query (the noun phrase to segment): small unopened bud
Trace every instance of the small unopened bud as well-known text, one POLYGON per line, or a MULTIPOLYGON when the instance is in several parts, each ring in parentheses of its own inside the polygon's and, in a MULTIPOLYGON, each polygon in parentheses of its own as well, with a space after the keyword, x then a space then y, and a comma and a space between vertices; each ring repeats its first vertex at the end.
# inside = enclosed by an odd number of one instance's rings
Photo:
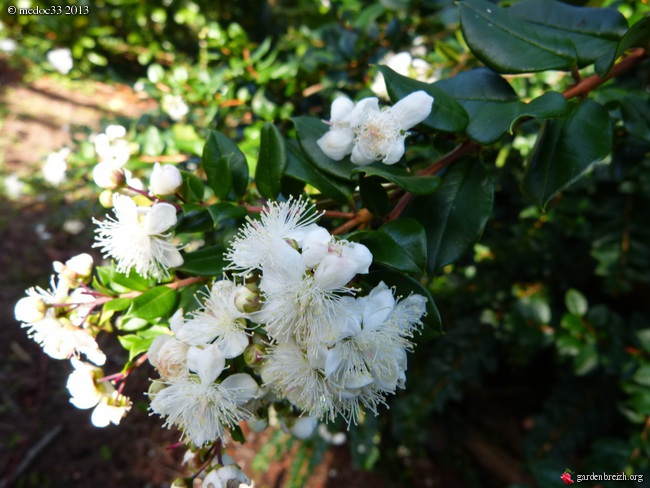
POLYGON ((169 165, 161 166, 160 163, 155 163, 153 171, 150 180, 150 189, 153 194, 161 196, 173 195, 181 186, 183 182, 181 173, 175 166, 169 165))
POLYGON ((40 298, 29 296, 21 299, 16 303, 14 311, 16 320, 21 322, 32 323, 39 321, 43 319, 48 308, 47 304, 40 298))
POLYGON ((167 385, 161 381, 155 380, 153 380, 150 385, 148 391, 148 395, 150 396, 154 396, 165 388, 166 388, 167 385))
POLYGON ((247 346, 243 353, 245 362, 249 367, 253 367, 259 365, 263 360, 266 354, 266 348, 261 344, 251 344, 247 346))
POLYGON ((103 208, 113 208, 113 192, 110 190, 105 190, 100 193, 99 197, 99 201, 103 208))
POLYGON ((126 177, 123 169, 106 162, 103 162, 96 165, 93 171, 93 178, 96 184, 101 188, 112 190, 117 189, 126 183, 126 177))
POLYGON ((287 238, 285 239, 284 239, 293 249, 298 250, 300 249, 297 241, 293 239, 287 238))
POLYGON ((242 313, 251 313, 260 310, 261 306, 259 294, 259 289, 255 283, 251 283, 244 286, 239 286, 235 295, 235 306, 238 311, 242 313))

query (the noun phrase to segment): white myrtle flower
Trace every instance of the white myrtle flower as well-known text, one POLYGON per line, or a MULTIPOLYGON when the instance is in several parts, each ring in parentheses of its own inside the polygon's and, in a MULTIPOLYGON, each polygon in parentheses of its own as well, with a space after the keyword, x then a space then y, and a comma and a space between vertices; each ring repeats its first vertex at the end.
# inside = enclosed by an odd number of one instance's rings
POLYGON ((159 163, 155 163, 153 171, 150 178, 150 189, 153 194, 161 196, 173 195, 181 186, 183 182, 181 173, 175 165, 165 165, 163 166, 159 163))
POLYGON ((70 153, 70 148, 64 148, 59 151, 55 152, 49 154, 43 166, 42 170, 44 178, 47 182, 53 186, 58 186, 65 181, 66 177, 67 164, 66 159, 70 153))
POLYGON ((236 357, 242 354, 249 343, 249 339, 246 329, 245 314, 237 310, 235 306, 235 300, 238 290, 243 287, 227 280, 221 280, 214 283, 202 308, 193 314, 192 318, 186 321, 175 335, 178 339, 188 344, 197 346, 212 343, 216 344, 227 359, 236 357))
POLYGON ((96 242, 92 247, 101 247, 104 255, 114 258, 117 262, 116 269, 120 272, 128 273, 130 269, 135 269, 137 273, 145 277, 154 277, 159 279, 168 275, 168 268, 177 267, 183 264, 183 258, 178 249, 170 242, 172 235, 166 232, 177 222, 176 211, 172 205, 165 203, 156 203, 149 207, 140 207, 130 198, 116 193, 113 197, 115 218, 108 216, 106 220, 102 222, 92 219, 99 226, 96 230, 96 242))
POLYGON ((239 270, 239 274, 245 274, 261 266, 272 251, 272 240, 276 238, 291 240, 300 245, 305 234, 317 226, 313 223, 318 219, 319 215, 308 200, 300 198, 296 200, 291 198, 285 202, 271 202, 261 214, 259 221, 247 217, 248 222, 239 231, 225 256, 231 263, 227 269, 239 270))
MULTIPOLYGON (((329 132, 317 141, 320 148, 330 159, 339 160, 351 152, 351 162, 358 165, 367 165, 379 160, 388 165, 396 164, 405 153, 404 140, 408 134, 408 130, 429 116, 434 98, 421 90, 410 94, 389 108, 380 109, 377 98, 371 97, 360 100, 350 112, 348 120, 340 114, 340 106, 337 106, 337 122, 331 124, 329 132), (352 132, 353 144, 349 144, 352 132)), ((345 105, 349 110, 350 106, 346 101, 345 105)))
POLYGON ((48 61, 59 73, 64 74, 68 74, 73 67, 73 62, 71 52, 69 48, 60 48, 49 51, 46 56, 48 61))
POLYGON ((231 464, 227 464, 219 468, 208 473, 199 488, 253 488, 254 484, 243 472, 240 467, 233 463, 231 464))
POLYGON ((259 387, 250 375, 243 373, 232 374, 219 383, 215 382, 225 368, 225 357, 216 345, 210 345, 202 349, 193 346, 188 349, 187 364, 192 373, 184 377, 179 377, 167 382, 167 386, 153 395, 151 406, 152 411, 166 418, 165 426, 177 425, 198 447, 224 436, 225 428, 232 428, 251 415, 243 406, 257 395, 259 387))
POLYGON ((67 260, 65 264, 58 261, 54 261, 53 266, 54 270, 58 274, 60 279, 65 279, 68 283, 70 287, 75 287, 82 281, 90 277, 94 263, 93 257, 87 253, 82 253, 67 260))
MULTIPOLYGON (((147 353, 147 357, 149 361, 158 371, 162 379, 166 381, 181 377, 187 376, 189 372, 187 365, 187 353, 189 349, 189 345, 179 340, 174 336, 170 334, 162 334, 155 337, 147 353)), ((184 323, 183 314, 183 309, 179 309, 170 319, 170 327, 172 333, 177 334, 184 323)))

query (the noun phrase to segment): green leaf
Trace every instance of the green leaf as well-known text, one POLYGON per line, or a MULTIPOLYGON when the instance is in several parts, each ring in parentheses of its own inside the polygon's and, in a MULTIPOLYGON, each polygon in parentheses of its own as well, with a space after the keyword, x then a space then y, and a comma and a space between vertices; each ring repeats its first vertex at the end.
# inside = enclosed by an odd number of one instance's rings
POLYGON ((128 316, 135 316, 142 319, 149 320, 164 316, 173 310, 176 301, 177 295, 176 291, 169 287, 165 286, 158 286, 150 289, 141 295, 133 299, 133 303, 128 312, 128 316))
POLYGON ((191 233, 208 231, 214 227, 214 223, 211 215, 205 207, 195 204, 182 204, 183 216, 178 225, 176 232, 179 233, 191 233))
POLYGON ((129 335, 118 336, 118 339, 123 348, 129 351, 129 360, 131 360, 138 355, 147 351, 153 342, 153 338, 143 338, 135 334, 127 334, 129 335))
POLYGON ((322 173, 305 160, 300 151, 292 145, 288 145, 287 150, 288 162, 285 171, 286 175, 309 184, 316 188, 323 194, 342 204, 346 204, 350 202, 355 188, 354 184, 322 173))
POLYGON ((143 142, 141 146, 141 150, 143 155, 153 156, 157 156, 162 154, 165 146, 163 139, 158 128, 152 125, 146 129, 146 130, 142 137, 143 137, 143 142))
POLYGON ((435 302, 429 291, 419 282, 409 276, 399 272, 386 270, 374 271, 363 277, 364 281, 369 283, 375 285, 382 281, 389 287, 395 287, 397 292, 397 296, 406 297, 413 293, 421 295, 427 299, 426 310, 426 315, 421 320, 426 327, 422 332, 422 340, 429 340, 442 333, 442 322, 435 302))
POLYGON ((127 309, 132 302, 132 298, 117 298, 105 303, 103 306, 103 312, 116 311, 121 311, 127 309))
POLYGON ((155 280, 146 278, 137 273, 135 269, 131 269, 128 275, 120 272, 114 271, 111 277, 112 283, 120 285, 128 290, 145 291, 149 289, 155 282, 155 280))
POLYGON ((434 195, 415 198, 409 214, 416 219, 424 226, 427 237, 427 268, 432 273, 437 269, 456 260, 473 246, 480 236, 492 209, 494 194, 494 185, 491 177, 484 166, 476 159, 465 159, 456 163, 444 174, 441 187, 434 195))
POLYGON ((487 104, 477 111, 476 115, 471 121, 467 129, 467 135, 477 142, 486 145, 498 142, 506 132, 512 132, 514 126, 522 117, 531 117, 542 119, 557 117, 564 115, 568 109, 567 100, 558 92, 548 92, 526 104, 520 101, 515 101, 487 104))
POLYGON ((189 203, 192 202, 199 202, 203 199, 205 187, 203 181, 193 173, 182 170, 180 172, 182 176, 183 183, 182 185, 181 194, 184 200, 189 203))
POLYGON ((425 273, 426 261, 426 236, 425 231, 421 224, 414 219, 403 217, 382 226, 378 231, 363 231, 350 235, 347 239, 358 241, 367 246, 373 256, 373 262, 383 264, 396 270, 411 273, 425 273))
POLYGON ((222 246, 215 246, 202 249, 184 255, 184 264, 176 269, 190 274, 200 276, 216 276, 222 273, 227 264, 223 254, 225 250, 222 246))
POLYGON ((599 76, 604 77, 609 73, 615 61, 629 49, 636 47, 645 47, 647 51, 650 38, 650 17, 646 16, 634 24, 627 32, 620 41, 615 52, 605 54, 598 59, 595 64, 595 71, 599 76))
POLYGON ((500 104, 504 102, 519 101, 518 96, 508 82, 492 70, 485 68, 480 68, 460 73, 454 77, 437 81, 434 85, 461 104, 468 114, 471 120, 479 110, 485 106, 494 103, 500 104))
POLYGON ((247 189, 249 172, 245 156, 234 142, 220 132, 211 130, 205 145, 202 158, 202 164, 210 186, 218 197, 222 199, 226 199, 232 189, 238 197, 244 195, 247 189))
POLYGON ((567 308, 570 313, 581 317, 585 315, 588 309, 588 303, 586 299, 582 293, 575 289, 569 289, 566 293, 565 297, 565 301, 567 308))
POLYGON ((239 219, 243 218, 247 215, 247 211, 244 206, 240 206, 227 202, 220 202, 209 206, 208 205, 207 210, 211 216, 215 226, 219 225, 219 222, 225 219, 239 219))
POLYGON ((423 125, 432 129, 445 132, 460 132, 464 131, 469 121, 467 113, 459 103, 443 91, 433 84, 429 84, 412 79, 401 75, 386 66, 378 66, 384 77, 390 99, 395 103, 416 91, 423 90, 434 98, 431 114, 422 122, 423 125))
POLYGON ((539 135, 526 167, 521 186, 522 192, 536 204, 543 209, 552 198, 583 175, 591 164, 605 157, 610 151, 612 143, 612 125, 607 112, 602 106, 590 100, 585 100, 571 105, 568 115, 560 119, 545 122, 539 135))
POLYGON ((369 210, 374 215, 383 216, 389 213, 390 207, 387 191, 382 185, 382 179, 374 176, 361 178, 359 182, 359 193, 361 197, 363 206, 369 210))
POLYGON ((630 94, 621 101, 621 113, 626 130, 631 134, 647 142, 650 142, 650 104, 647 95, 641 96, 630 94))
POLYGON ((255 182, 258 190, 263 197, 270 199, 276 198, 280 191, 282 177, 287 164, 287 157, 284 139, 278 129, 273 124, 265 123, 261 130, 261 136, 258 160, 255 173, 255 182))
POLYGON ((291 119, 296 129, 299 144, 304 154, 304 158, 320 171, 343 180, 351 180, 351 174, 353 169, 358 168, 347 157, 340 161, 335 161, 325 155, 317 144, 317 140, 321 138, 325 133, 329 131, 329 126, 321 121, 312 117, 302 116, 300 117, 295 117, 291 119))
POLYGON ((552 0, 527 0, 514 4, 508 11, 540 31, 559 38, 570 40, 575 47, 577 56, 577 63, 579 67, 584 67, 594 62, 604 54, 615 50, 620 39, 626 33, 628 26, 626 19, 618 10, 609 8, 591 8, 574 6, 552 0))
POLYGON ((574 45, 568 38, 551 34, 544 28, 524 21, 509 11, 485 0, 463 0, 459 5, 461 28, 466 41, 474 55, 486 65, 501 73, 524 73, 551 70, 570 70, 575 64, 577 55, 574 45))
POLYGON ((440 186, 441 180, 439 177, 430 175, 418 176, 411 173, 399 167, 374 163, 378 165, 363 166, 357 167, 353 172, 354 174, 363 173, 369 176, 380 176, 389 181, 395 184, 406 191, 418 195, 424 195, 434 193, 440 186))

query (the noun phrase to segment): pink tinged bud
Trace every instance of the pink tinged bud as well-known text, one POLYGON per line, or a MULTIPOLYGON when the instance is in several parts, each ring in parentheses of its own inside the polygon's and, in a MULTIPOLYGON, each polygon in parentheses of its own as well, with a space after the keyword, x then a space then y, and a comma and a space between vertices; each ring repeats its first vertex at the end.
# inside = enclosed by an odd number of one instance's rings
POLYGON ((179 170, 174 165, 160 165, 160 163, 155 163, 153 171, 150 180, 150 188, 152 193, 156 195, 163 196, 171 195, 177 192, 182 185, 182 176, 179 170))
POLYGON ((266 348, 261 344, 251 344, 245 349, 243 354, 246 365, 250 367, 254 367, 258 365, 263 361, 266 354, 266 348))
POLYGON ((247 314, 252 313, 261 309, 261 306, 258 286, 254 284, 250 284, 248 285, 238 287, 235 296, 235 307, 239 312, 247 314))
POLYGON ((97 164, 93 170, 93 178, 96 184, 101 188, 112 190, 118 189, 120 187, 126 182, 126 177, 123 169, 112 164, 104 162, 97 164))

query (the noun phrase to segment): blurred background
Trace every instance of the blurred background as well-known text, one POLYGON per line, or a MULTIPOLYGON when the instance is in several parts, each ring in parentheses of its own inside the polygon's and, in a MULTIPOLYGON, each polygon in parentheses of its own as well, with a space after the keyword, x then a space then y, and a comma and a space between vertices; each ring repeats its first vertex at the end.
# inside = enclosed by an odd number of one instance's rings
MULTIPOLYGON (((164 487, 188 472, 181 450, 171 448, 180 434, 162 429, 160 418, 147 416, 148 363, 128 379, 126 390, 135 406, 120 425, 97 430, 90 422, 90 413, 71 406, 65 385, 71 366, 45 356, 13 318, 13 306, 30 286, 48 287, 53 261, 64 261, 81 252, 92 252, 93 218, 107 213, 99 204, 91 172, 98 159, 97 136, 115 124, 124 127, 123 146, 133 174, 157 161, 197 168, 208 128, 220 130, 236 140, 253 165, 262 124, 271 121, 285 132, 292 130, 289 117, 308 114, 326 119, 332 97, 341 92, 356 98, 387 95, 374 65, 387 64, 400 73, 431 83, 481 65, 466 48, 459 29, 457 8, 451 0, 242 0, 122 0, 41 2, 0 0, 0 452, 0 487, 164 487), (62 8, 65 13, 53 15, 10 15, 10 8, 62 8)), ((301 443, 280 430, 247 433, 248 442, 228 451, 261 487, 299 486, 544 487, 558 486, 565 467, 580 473, 623 471, 650 475, 648 434, 650 429, 650 158, 650 118, 647 104, 648 64, 618 80, 612 90, 626 90, 624 101, 603 89, 596 97, 612 112, 638 114, 617 127, 620 143, 609 158, 558 197, 544 214, 519 194, 518 179, 538 128, 522 124, 515 133, 484 150, 498 188, 492 218, 474 252, 423 281, 431 290, 443 318, 444 335, 425 334, 410 359, 406 391, 391 399, 389 408, 346 432, 344 444, 319 436, 301 443)), ((534 97, 548 90, 563 91, 573 80, 563 72, 546 72, 507 79, 521 98, 534 97)), ((649 11, 646 2, 593 1, 580 3, 619 9, 631 24, 649 11)), ((100 336, 102 350, 111 351, 107 373, 120 371, 125 353, 112 338, 100 336)), ((454 146, 456 136, 441 134, 433 143, 441 155, 454 146)))

